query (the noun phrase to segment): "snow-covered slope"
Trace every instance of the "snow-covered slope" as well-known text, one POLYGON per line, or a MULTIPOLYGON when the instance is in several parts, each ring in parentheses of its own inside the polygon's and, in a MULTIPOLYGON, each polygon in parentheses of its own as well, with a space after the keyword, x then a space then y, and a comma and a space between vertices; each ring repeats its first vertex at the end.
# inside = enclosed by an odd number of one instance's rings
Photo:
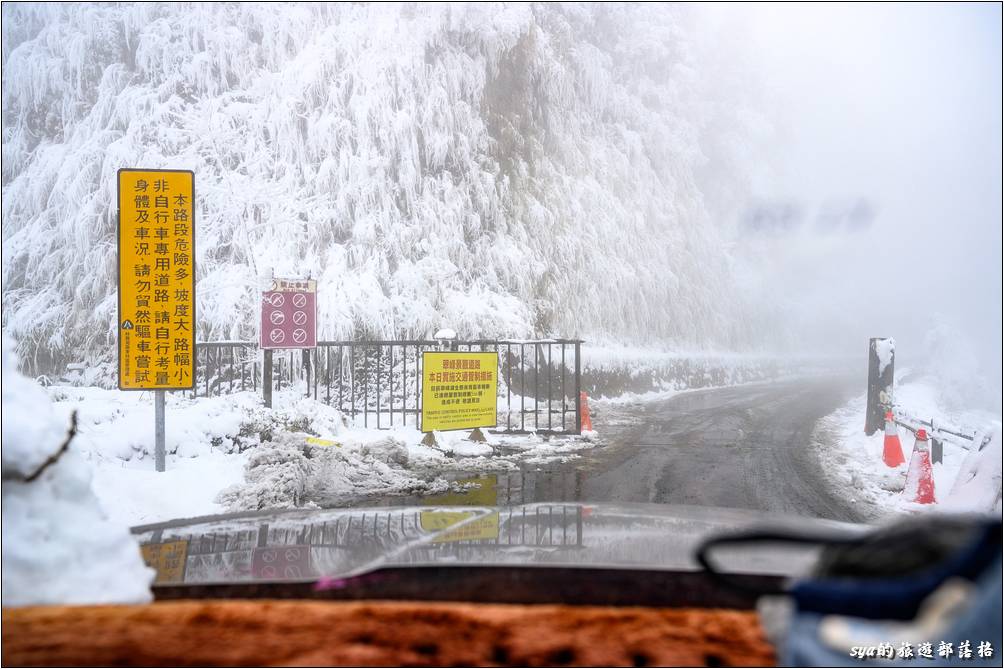
POLYGON ((196 171, 199 340, 253 338, 259 276, 309 274, 319 280, 321 338, 427 335, 445 323, 464 336, 555 334, 733 349, 748 345, 758 328, 733 276, 725 246, 722 209, 745 187, 754 146, 769 132, 750 99, 741 59, 706 34, 701 8, 633 5, 307 5, 233 4, 9 5, 3 6, 3 323, 41 372, 112 347, 116 314, 115 175, 119 167, 184 168, 196 171))

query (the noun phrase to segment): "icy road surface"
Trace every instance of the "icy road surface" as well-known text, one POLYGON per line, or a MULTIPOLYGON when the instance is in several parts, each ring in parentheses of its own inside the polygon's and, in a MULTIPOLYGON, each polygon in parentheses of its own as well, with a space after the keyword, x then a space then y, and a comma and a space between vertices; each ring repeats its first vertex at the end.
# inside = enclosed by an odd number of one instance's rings
POLYGON ((452 477, 466 484, 468 491, 435 497, 360 498, 355 504, 463 503, 504 505, 537 502, 579 501, 590 502, 649 502, 749 509, 857 522, 865 519, 853 500, 826 480, 818 455, 819 449, 831 448, 825 434, 814 434, 817 421, 845 402, 857 390, 853 378, 814 378, 681 393, 668 399, 636 403, 596 402, 593 422, 603 444, 568 462, 543 465, 523 464, 519 472, 457 473, 452 477))
POLYGON ((824 477, 817 453, 831 444, 814 441, 815 422, 832 411, 854 393, 853 379, 818 378, 685 393, 666 401, 630 406, 612 406, 595 421, 611 446, 596 453, 582 488, 583 499, 610 501, 636 501, 741 508, 850 521, 864 520, 843 491, 833 489, 824 477))

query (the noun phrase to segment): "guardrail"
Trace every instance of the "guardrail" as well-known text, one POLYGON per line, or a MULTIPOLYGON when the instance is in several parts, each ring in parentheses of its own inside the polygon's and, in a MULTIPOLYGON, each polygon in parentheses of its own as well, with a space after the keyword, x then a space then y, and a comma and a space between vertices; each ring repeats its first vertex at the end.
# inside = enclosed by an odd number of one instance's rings
POLYGON ((989 442, 992 436, 985 434, 981 435, 976 431, 966 431, 962 428, 933 419, 925 420, 912 415, 900 405, 892 404, 896 424, 915 434, 920 429, 925 429, 933 438, 945 441, 951 441, 968 450, 976 447, 976 451, 981 451, 989 442))

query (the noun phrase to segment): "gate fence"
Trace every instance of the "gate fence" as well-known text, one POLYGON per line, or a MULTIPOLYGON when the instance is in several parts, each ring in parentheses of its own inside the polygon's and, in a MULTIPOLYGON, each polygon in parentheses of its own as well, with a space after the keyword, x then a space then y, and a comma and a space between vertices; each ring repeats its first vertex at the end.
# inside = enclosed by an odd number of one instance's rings
MULTIPOLYGON (((421 411, 422 353, 429 351, 490 352, 498 353, 498 430, 511 433, 581 434, 579 395, 581 390, 580 340, 549 339, 545 340, 491 340, 451 341, 446 349, 440 341, 424 340, 346 341, 321 341, 314 349, 275 351, 272 356, 272 387, 276 390, 294 388, 362 422, 362 426, 383 429, 409 424, 418 425, 421 411)), ((256 342, 207 342, 196 344, 196 378, 192 396, 216 396, 243 391, 257 391, 265 385, 262 378, 266 366, 256 342)))

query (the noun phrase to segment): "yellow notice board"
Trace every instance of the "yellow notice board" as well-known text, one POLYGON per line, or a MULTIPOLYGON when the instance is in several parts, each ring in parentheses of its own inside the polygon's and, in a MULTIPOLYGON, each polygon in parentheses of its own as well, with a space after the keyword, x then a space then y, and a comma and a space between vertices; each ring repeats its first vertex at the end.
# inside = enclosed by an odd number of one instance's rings
POLYGON ((494 352, 488 353, 462 352, 424 352, 423 357, 421 431, 425 432, 469 429, 479 427, 495 427, 497 423, 498 354, 494 352))
POLYGON ((118 262, 119 305, 118 316, 119 365, 119 388, 123 390, 175 390, 192 388, 194 383, 195 345, 195 322, 194 173, 190 171, 170 170, 121 169, 118 173, 118 262))
POLYGON ((433 543, 447 543, 478 540, 495 539, 499 538, 499 515, 496 511, 472 520, 468 520, 477 514, 473 511, 452 512, 446 511, 423 511, 420 515, 420 523, 423 530, 430 531, 439 531, 448 530, 433 539, 433 543), (454 530, 447 529, 464 521, 470 521, 454 530))
POLYGON ((156 570, 155 583, 184 583, 185 568, 187 559, 188 540, 181 540, 172 542, 141 545, 141 552, 143 559, 147 566, 156 570))

